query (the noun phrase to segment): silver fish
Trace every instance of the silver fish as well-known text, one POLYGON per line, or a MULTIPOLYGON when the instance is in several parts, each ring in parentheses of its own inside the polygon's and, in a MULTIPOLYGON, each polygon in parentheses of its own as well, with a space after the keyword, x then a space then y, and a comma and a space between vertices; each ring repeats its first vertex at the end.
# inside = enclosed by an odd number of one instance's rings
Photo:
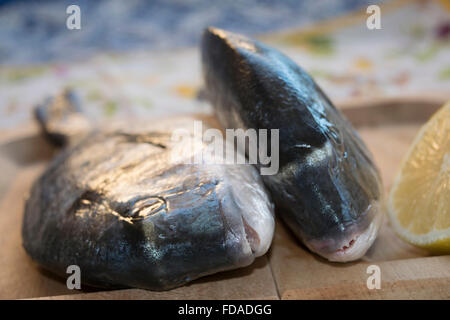
POLYGON ((352 126, 336 108, 311 77, 290 59, 278 51, 252 39, 215 28, 209 28, 204 33, 202 41, 202 60, 206 95, 213 105, 220 124, 225 128, 260 129, 279 129, 279 171, 274 175, 266 175, 262 177, 272 196, 278 213, 298 238, 311 250, 331 261, 345 262, 357 259, 364 255, 376 237, 382 217, 381 203, 382 191, 379 174, 366 147, 352 126))
POLYGON ((193 118, 187 117, 138 123, 111 126, 83 134, 86 124, 73 107, 69 93, 41 106, 35 112, 47 136, 55 143, 65 145, 77 137, 77 142, 66 148, 53 160, 46 171, 34 184, 26 204, 22 229, 23 245, 30 257, 46 269, 65 277, 68 265, 79 265, 83 284, 102 287, 135 287, 153 290, 165 290, 180 286, 197 278, 218 272, 247 266, 267 251, 272 240, 274 227, 273 207, 255 167, 247 165, 188 164, 171 160, 174 143, 171 139, 171 131, 180 128, 192 128, 193 118))

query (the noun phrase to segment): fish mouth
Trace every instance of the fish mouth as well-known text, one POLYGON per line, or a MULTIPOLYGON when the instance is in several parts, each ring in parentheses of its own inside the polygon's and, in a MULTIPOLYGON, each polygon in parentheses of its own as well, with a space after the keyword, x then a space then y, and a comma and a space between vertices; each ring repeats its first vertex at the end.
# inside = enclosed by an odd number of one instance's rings
POLYGON ((349 232, 347 236, 340 240, 329 239, 321 240, 312 240, 305 244, 312 251, 332 262, 347 262, 359 259, 364 255, 371 246, 375 240, 383 218, 383 214, 378 213, 374 215, 373 219, 367 227, 361 231, 357 231, 349 232))

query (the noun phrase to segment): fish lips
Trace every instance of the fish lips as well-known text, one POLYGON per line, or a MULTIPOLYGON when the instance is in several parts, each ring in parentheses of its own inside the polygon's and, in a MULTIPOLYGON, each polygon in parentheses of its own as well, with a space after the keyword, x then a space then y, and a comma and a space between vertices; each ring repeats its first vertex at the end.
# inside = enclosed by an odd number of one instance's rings
POLYGON ((343 226, 340 232, 336 230, 333 232, 320 238, 316 238, 305 240, 304 242, 308 249, 333 262, 345 262, 360 259, 367 251, 371 246, 375 240, 379 229, 383 220, 383 214, 379 212, 381 209, 379 203, 373 202, 362 215, 358 219, 347 226, 343 226))

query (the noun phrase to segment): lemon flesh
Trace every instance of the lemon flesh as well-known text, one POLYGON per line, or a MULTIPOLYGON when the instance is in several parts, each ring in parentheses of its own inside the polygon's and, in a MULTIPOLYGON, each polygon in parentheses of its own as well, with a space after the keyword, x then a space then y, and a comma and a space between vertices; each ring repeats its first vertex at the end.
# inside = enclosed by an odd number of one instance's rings
POLYGON ((430 120, 421 128, 403 162, 394 183, 388 199, 388 209, 391 223, 397 233, 405 240, 411 244, 441 253, 450 253, 450 101, 432 116, 430 120))

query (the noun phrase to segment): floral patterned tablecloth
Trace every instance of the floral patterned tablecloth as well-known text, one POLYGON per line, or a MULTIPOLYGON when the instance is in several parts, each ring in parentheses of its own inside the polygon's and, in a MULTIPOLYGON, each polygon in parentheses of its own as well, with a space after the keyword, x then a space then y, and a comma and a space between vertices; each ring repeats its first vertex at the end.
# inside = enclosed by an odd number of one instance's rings
MULTIPOLYGON (((381 6, 381 30, 369 30, 366 25, 367 14, 363 12, 314 25, 309 28, 261 35, 262 40, 280 49, 313 75, 333 101, 346 101, 362 98, 399 97, 428 95, 450 99, 450 0, 412 1, 398 0, 381 6)), ((72 88, 78 92, 84 102, 83 107, 86 113, 95 119, 110 119, 122 117, 148 117, 149 123, 159 115, 195 112, 210 112, 210 105, 198 98, 201 85, 201 66, 198 48, 182 48, 169 51, 134 51, 122 54, 112 53, 102 53, 80 61, 13 66, 7 65, 0 66, 0 130, 10 129, 31 121, 31 108, 48 96, 56 94, 65 88, 72 88)))

